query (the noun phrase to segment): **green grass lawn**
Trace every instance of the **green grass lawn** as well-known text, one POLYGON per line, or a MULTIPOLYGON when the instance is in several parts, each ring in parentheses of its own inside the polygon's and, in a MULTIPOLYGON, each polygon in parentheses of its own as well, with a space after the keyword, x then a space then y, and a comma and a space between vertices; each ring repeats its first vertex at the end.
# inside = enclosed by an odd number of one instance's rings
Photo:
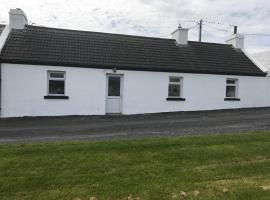
POLYGON ((196 199, 253 199, 257 200, 270 199, 270 133, 248 133, 248 134, 196 136, 161 138, 152 138, 137 140, 126 140, 91 142, 63 142, 40 144, 14 145, 0 145, 0 199, 22 200, 27 199, 40 200, 59 199, 74 199, 88 200, 95 196, 98 200, 141 199, 145 200, 196 199))

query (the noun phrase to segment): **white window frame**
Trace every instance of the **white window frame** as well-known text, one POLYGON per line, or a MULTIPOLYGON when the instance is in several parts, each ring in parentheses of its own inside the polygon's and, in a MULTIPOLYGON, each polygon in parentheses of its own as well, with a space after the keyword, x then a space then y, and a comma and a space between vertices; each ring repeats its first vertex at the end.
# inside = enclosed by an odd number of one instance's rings
POLYGON ((238 98, 238 94, 239 80, 235 78, 227 78, 226 80, 225 95, 227 99, 233 99, 238 98), (227 94, 227 86, 234 86, 235 88, 235 96, 233 97, 228 97, 227 94), (228 79, 230 81, 236 81, 233 83, 227 83, 228 79))
POLYGON ((183 77, 179 76, 169 76, 168 92, 168 98, 182 98, 183 94, 183 77), (180 92, 179 96, 169 96, 169 86, 172 85, 178 85, 180 88, 180 92), (176 78, 180 80, 179 82, 171 82, 170 78, 171 79, 172 78, 176 78))
POLYGON ((50 96, 65 96, 66 92, 66 72, 64 71, 47 71, 47 95, 50 96), (64 94, 50 94, 49 91, 49 84, 50 80, 57 81, 64 81, 64 94), (51 73, 62 73, 64 75, 63 78, 59 78, 53 77, 50 76, 51 73))

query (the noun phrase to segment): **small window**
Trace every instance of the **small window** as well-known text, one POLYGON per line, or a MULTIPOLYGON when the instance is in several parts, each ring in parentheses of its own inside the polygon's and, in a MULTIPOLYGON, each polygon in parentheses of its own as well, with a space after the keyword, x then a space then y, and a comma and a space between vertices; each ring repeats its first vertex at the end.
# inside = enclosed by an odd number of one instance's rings
POLYGON ((64 96, 65 94, 65 72, 61 72, 49 71, 48 74, 48 95, 60 96, 64 96))
POLYGON ((169 77, 169 82, 168 93, 168 97, 171 98, 181 98, 182 96, 182 79, 184 78, 178 77, 169 77))
POLYGON ((236 79, 227 79, 226 82, 226 98, 237 98, 238 94, 238 80, 236 79))
POLYGON ((108 96, 120 96, 121 82, 121 77, 117 76, 109 76, 108 79, 108 96))

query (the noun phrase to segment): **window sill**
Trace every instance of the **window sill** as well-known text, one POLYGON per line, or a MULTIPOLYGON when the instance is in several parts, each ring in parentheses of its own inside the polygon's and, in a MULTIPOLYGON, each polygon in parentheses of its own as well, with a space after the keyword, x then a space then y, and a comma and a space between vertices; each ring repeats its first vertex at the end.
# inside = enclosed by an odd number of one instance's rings
POLYGON ((44 99, 69 99, 69 96, 59 96, 47 95, 49 96, 44 96, 44 99))
POLYGON ((224 101, 240 101, 240 99, 238 98, 224 98, 224 101))
POLYGON ((170 98, 166 98, 167 101, 185 101, 185 98, 172 98, 168 97, 170 98))

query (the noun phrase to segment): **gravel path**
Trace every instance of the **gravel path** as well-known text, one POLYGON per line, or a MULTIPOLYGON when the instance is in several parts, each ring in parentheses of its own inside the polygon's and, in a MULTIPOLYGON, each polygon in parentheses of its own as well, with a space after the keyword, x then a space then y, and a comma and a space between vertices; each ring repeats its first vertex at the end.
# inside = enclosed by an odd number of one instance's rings
POLYGON ((236 133, 250 131, 270 131, 270 108, 254 108, 252 109, 241 109, 231 110, 209 111, 183 112, 154 114, 121 116, 80 116, 58 117, 33 117, 0 119, 0 143, 19 143, 52 141, 67 140, 94 140, 118 138, 135 138, 149 136, 188 135, 216 133, 216 134, 227 133, 236 133))

